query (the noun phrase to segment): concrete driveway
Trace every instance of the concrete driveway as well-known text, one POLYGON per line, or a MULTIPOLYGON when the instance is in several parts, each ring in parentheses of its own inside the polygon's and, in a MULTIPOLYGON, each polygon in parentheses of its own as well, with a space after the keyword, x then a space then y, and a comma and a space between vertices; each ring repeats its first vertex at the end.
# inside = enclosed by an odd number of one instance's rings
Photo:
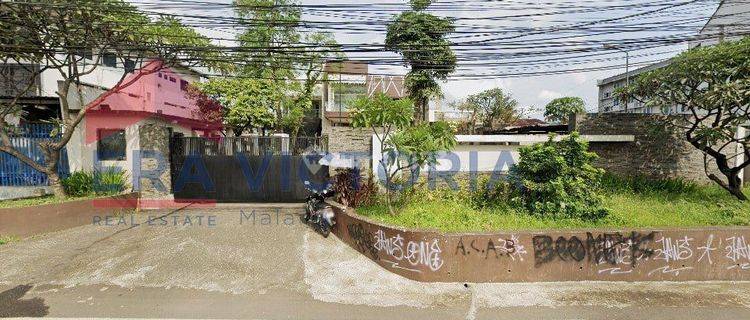
POLYGON ((301 207, 220 206, 212 209, 185 209, 177 211, 144 212, 133 216, 103 218, 95 224, 27 239, 0 247, 0 317, 44 316, 55 317, 315 319, 628 319, 738 319, 750 317, 750 283, 713 282, 705 283, 614 283, 592 282, 497 284, 419 283, 388 273, 334 237, 323 239, 298 221, 301 207))

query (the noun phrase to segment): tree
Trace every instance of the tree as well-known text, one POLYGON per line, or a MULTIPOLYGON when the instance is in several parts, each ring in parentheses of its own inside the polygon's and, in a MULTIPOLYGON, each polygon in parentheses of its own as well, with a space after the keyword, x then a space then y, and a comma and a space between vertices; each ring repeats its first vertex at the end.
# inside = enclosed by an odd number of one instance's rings
POLYGON ((617 93, 622 99, 633 99, 643 102, 646 106, 664 109, 674 107, 683 109, 686 113, 678 119, 664 124, 682 133, 690 144, 703 153, 706 173, 709 178, 740 200, 748 200, 742 191, 740 172, 750 164, 750 132, 741 133, 739 126, 750 122, 750 36, 738 41, 725 42, 709 47, 697 47, 683 53, 674 58, 669 65, 640 75, 632 85, 621 89, 617 93), (709 171, 709 158, 713 159, 723 179, 709 171), (739 144, 741 151, 737 152, 732 149, 739 144), (744 155, 744 160, 737 161, 739 155, 744 155))
POLYGON ((395 100, 382 93, 378 93, 371 98, 363 97, 354 101, 351 111, 352 115, 352 126, 370 128, 380 143, 380 154, 384 156, 380 159, 380 166, 384 174, 386 190, 386 202, 391 214, 396 214, 393 209, 391 192, 393 179, 403 170, 418 168, 428 164, 436 164, 437 152, 451 150, 457 143, 452 129, 449 124, 444 122, 426 123, 412 125, 413 118, 413 102, 408 99, 395 100))
POLYGON ((493 88, 468 97, 466 103, 472 110, 476 110, 483 127, 487 130, 492 130, 496 125, 501 128, 511 125, 517 121, 523 115, 518 107, 518 102, 509 94, 504 93, 502 89, 498 88, 493 88))
MULTIPOLYGON (((240 73, 241 77, 270 80, 277 83, 267 88, 278 90, 273 96, 287 95, 294 96, 295 99, 277 100, 270 108, 275 117, 275 129, 295 135, 301 127, 305 110, 311 108, 314 88, 322 77, 323 63, 328 59, 340 56, 334 53, 339 47, 331 34, 322 32, 304 33, 300 31, 302 26, 300 19, 302 12, 296 0, 236 0, 234 6, 237 15, 245 26, 244 32, 237 37, 242 48, 237 55, 237 60, 243 63, 240 73), (303 83, 299 84, 298 77, 303 77, 303 83)), ((237 80, 237 86, 243 81, 237 80)))
POLYGON ((545 111, 544 116, 547 121, 567 124, 570 114, 580 113, 585 111, 585 104, 582 98, 576 97, 561 97, 553 100, 545 106, 545 111))
MULTIPOLYGON (((247 130, 255 128, 263 130, 270 129, 276 125, 276 118, 272 112, 273 106, 282 101, 290 98, 282 93, 285 92, 276 87, 278 83, 271 80, 262 80, 246 78, 216 78, 204 83, 195 84, 196 89, 202 94, 217 102, 221 106, 220 115, 227 129, 232 131, 237 137, 247 130)), ((214 106, 209 105, 205 108, 208 112, 204 113, 205 117, 211 117, 216 118, 214 106)))
POLYGON ((509 181, 515 188, 514 202, 518 202, 526 208, 532 214, 545 217, 562 218, 578 218, 588 220, 595 220, 605 217, 608 213, 606 209, 602 208, 602 200, 598 190, 604 171, 591 165, 597 157, 595 153, 588 151, 588 142, 580 138, 577 132, 573 132, 570 136, 558 140, 554 135, 550 135, 548 141, 521 148, 519 162, 510 169, 509 181))
POLYGON ((226 72, 230 67, 222 63, 222 54, 212 46, 210 40, 202 36, 192 29, 184 27, 176 19, 165 17, 153 20, 122 0, 35 0, 20 2, 0 2, 1 21, 0 37, 3 47, 0 57, 0 62, 5 65, 20 65, 33 66, 22 83, 13 93, 13 98, 0 105, 0 149, 48 176, 49 182, 57 196, 64 196, 65 192, 60 183, 57 168, 60 152, 70 140, 75 129, 89 111, 86 107, 76 113, 70 112, 70 102, 77 102, 80 106, 85 106, 81 85, 81 78, 94 72, 101 64, 101 57, 106 53, 114 53, 122 65, 130 64, 135 66, 146 65, 136 76, 124 81, 128 73, 124 72, 118 83, 100 98, 113 94, 135 82, 141 77, 179 63, 184 65, 199 64, 226 72), (33 89, 40 73, 50 71, 60 75, 57 94, 60 98, 61 108, 61 119, 57 120, 62 132, 58 141, 46 141, 38 144, 44 155, 44 163, 38 163, 12 146, 10 137, 15 128, 6 122, 6 115, 19 113, 19 101, 33 89), (160 60, 160 63, 145 63, 153 59, 160 60))
POLYGON ((428 107, 429 99, 441 95, 441 90, 438 80, 445 80, 456 68, 456 57, 451 48, 451 43, 446 36, 455 30, 452 19, 439 17, 425 12, 433 0, 410 0, 412 10, 397 15, 388 27, 385 43, 386 49, 403 55, 405 65, 411 68, 405 79, 405 86, 411 99, 415 102, 416 110, 415 117, 418 122, 425 121, 428 115, 428 107))

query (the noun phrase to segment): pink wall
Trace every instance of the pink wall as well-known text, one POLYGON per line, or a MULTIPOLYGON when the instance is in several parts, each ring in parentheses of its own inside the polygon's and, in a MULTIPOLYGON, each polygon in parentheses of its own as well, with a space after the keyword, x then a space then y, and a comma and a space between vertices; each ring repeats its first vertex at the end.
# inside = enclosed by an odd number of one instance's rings
POLYGON ((152 61, 144 67, 129 75, 124 79, 119 89, 115 88, 106 92, 86 106, 88 110, 86 125, 87 136, 86 141, 90 143, 96 140, 96 130, 100 128, 115 129, 124 129, 141 120, 157 115, 163 116, 170 120, 174 123, 192 129, 202 122, 195 101, 186 96, 187 81, 170 68, 162 68, 163 64, 161 61, 152 61), (138 114, 140 116, 124 116, 132 113, 138 114))

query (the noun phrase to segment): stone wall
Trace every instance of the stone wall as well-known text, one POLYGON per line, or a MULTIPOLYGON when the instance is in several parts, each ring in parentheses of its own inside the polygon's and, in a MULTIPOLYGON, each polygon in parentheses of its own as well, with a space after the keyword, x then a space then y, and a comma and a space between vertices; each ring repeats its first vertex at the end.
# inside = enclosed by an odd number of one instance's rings
POLYGON ((170 152, 169 143, 169 131, 168 127, 160 123, 144 123, 139 126, 138 130, 140 146, 140 166, 138 172, 134 173, 138 181, 138 190, 144 198, 156 198, 170 195, 171 183, 171 175, 169 165, 170 152), (157 178, 161 185, 158 185, 157 178), (159 173, 157 177, 154 173, 159 173))
MULTIPOLYGON (((709 182, 704 169, 704 158, 701 152, 696 149, 686 141, 684 136, 678 132, 672 132, 663 125, 664 121, 676 121, 678 118, 651 114, 604 113, 576 115, 573 127, 584 135, 635 135, 635 141, 624 143, 590 143, 590 149, 600 156, 597 165, 610 172, 625 176, 643 175, 653 178, 683 178, 701 182, 709 182)), ((716 165, 710 157, 709 167, 711 172, 716 172, 716 165)))
POLYGON ((369 128, 354 128, 347 126, 331 126, 323 133, 329 137, 329 152, 361 152, 370 153, 372 146, 372 130, 369 128))

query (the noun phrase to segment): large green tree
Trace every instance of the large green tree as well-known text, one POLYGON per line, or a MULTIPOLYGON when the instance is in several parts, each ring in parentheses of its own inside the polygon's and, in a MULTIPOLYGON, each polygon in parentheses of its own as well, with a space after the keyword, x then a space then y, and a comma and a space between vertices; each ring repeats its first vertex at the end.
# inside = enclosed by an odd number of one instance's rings
POLYGON ((580 113, 585 111, 585 104, 582 98, 576 97, 562 97, 554 99, 545 106, 544 116, 547 121, 556 122, 564 124, 567 123, 571 114, 580 113))
POLYGON ((447 39, 447 35, 455 31, 453 20, 433 15, 425 11, 433 1, 429 0, 410 0, 411 9, 396 16, 388 27, 385 43, 386 49, 402 55, 406 66, 411 68, 405 79, 405 87, 416 106, 415 121, 427 121, 429 99, 441 95, 439 80, 444 80, 455 71, 457 59, 451 47, 451 42, 447 39))
POLYGON ((633 99, 643 102, 646 106, 659 109, 678 108, 684 111, 684 115, 675 121, 670 120, 664 124, 682 133, 688 142, 703 153, 706 173, 709 178, 740 200, 748 200, 742 191, 742 182, 740 176, 742 169, 750 166, 750 130, 741 130, 740 126, 750 124, 750 36, 738 41, 724 42, 714 46, 694 48, 675 57, 668 66, 648 72, 639 76, 633 84, 617 92, 624 99, 633 99), (723 178, 709 170, 710 162, 714 162, 723 178))
MULTIPOLYGON (((315 32, 311 33, 303 32, 300 20, 302 13, 301 8, 296 0, 234 0, 235 12, 244 26, 244 30, 237 38, 241 47, 235 58, 241 65, 237 77, 218 80, 222 82, 222 86, 241 88, 246 78, 257 80, 256 84, 262 83, 265 91, 275 91, 272 96, 290 96, 294 99, 278 99, 268 106, 275 117, 274 129, 295 135, 302 125, 305 110, 311 108, 314 88, 323 76, 323 64, 327 59, 335 57, 338 46, 330 33, 315 32)), ((227 112, 237 114, 243 110, 231 110, 227 112)), ((252 95, 252 86, 244 95, 252 95)), ((234 108, 240 105, 232 104, 226 108, 234 108)))
POLYGON ((60 152, 70 140, 75 129, 89 111, 86 107, 77 112, 71 112, 71 102, 85 106, 80 80, 100 68, 102 55, 114 53, 122 65, 129 64, 139 66, 152 59, 159 59, 164 63, 140 72, 125 82, 127 73, 123 72, 119 82, 105 95, 117 91, 133 83, 140 77, 177 64, 187 65, 196 64, 226 71, 231 68, 223 63, 222 54, 211 44, 210 40, 172 18, 151 19, 128 3, 120 0, 29 0, 29 1, 0 1, 0 42, 4 46, 0 53, 0 63, 6 66, 29 66, 22 79, 16 79, 22 84, 5 94, 13 97, 0 104, 0 150, 13 156, 35 169, 46 174, 56 195, 64 195, 57 169, 60 152), (60 76, 57 93, 61 102, 60 138, 38 143, 45 157, 44 163, 38 163, 13 146, 11 142, 11 136, 16 128, 8 123, 6 116, 20 113, 21 106, 18 102, 33 91, 41 73, 48 70, 60 76))

